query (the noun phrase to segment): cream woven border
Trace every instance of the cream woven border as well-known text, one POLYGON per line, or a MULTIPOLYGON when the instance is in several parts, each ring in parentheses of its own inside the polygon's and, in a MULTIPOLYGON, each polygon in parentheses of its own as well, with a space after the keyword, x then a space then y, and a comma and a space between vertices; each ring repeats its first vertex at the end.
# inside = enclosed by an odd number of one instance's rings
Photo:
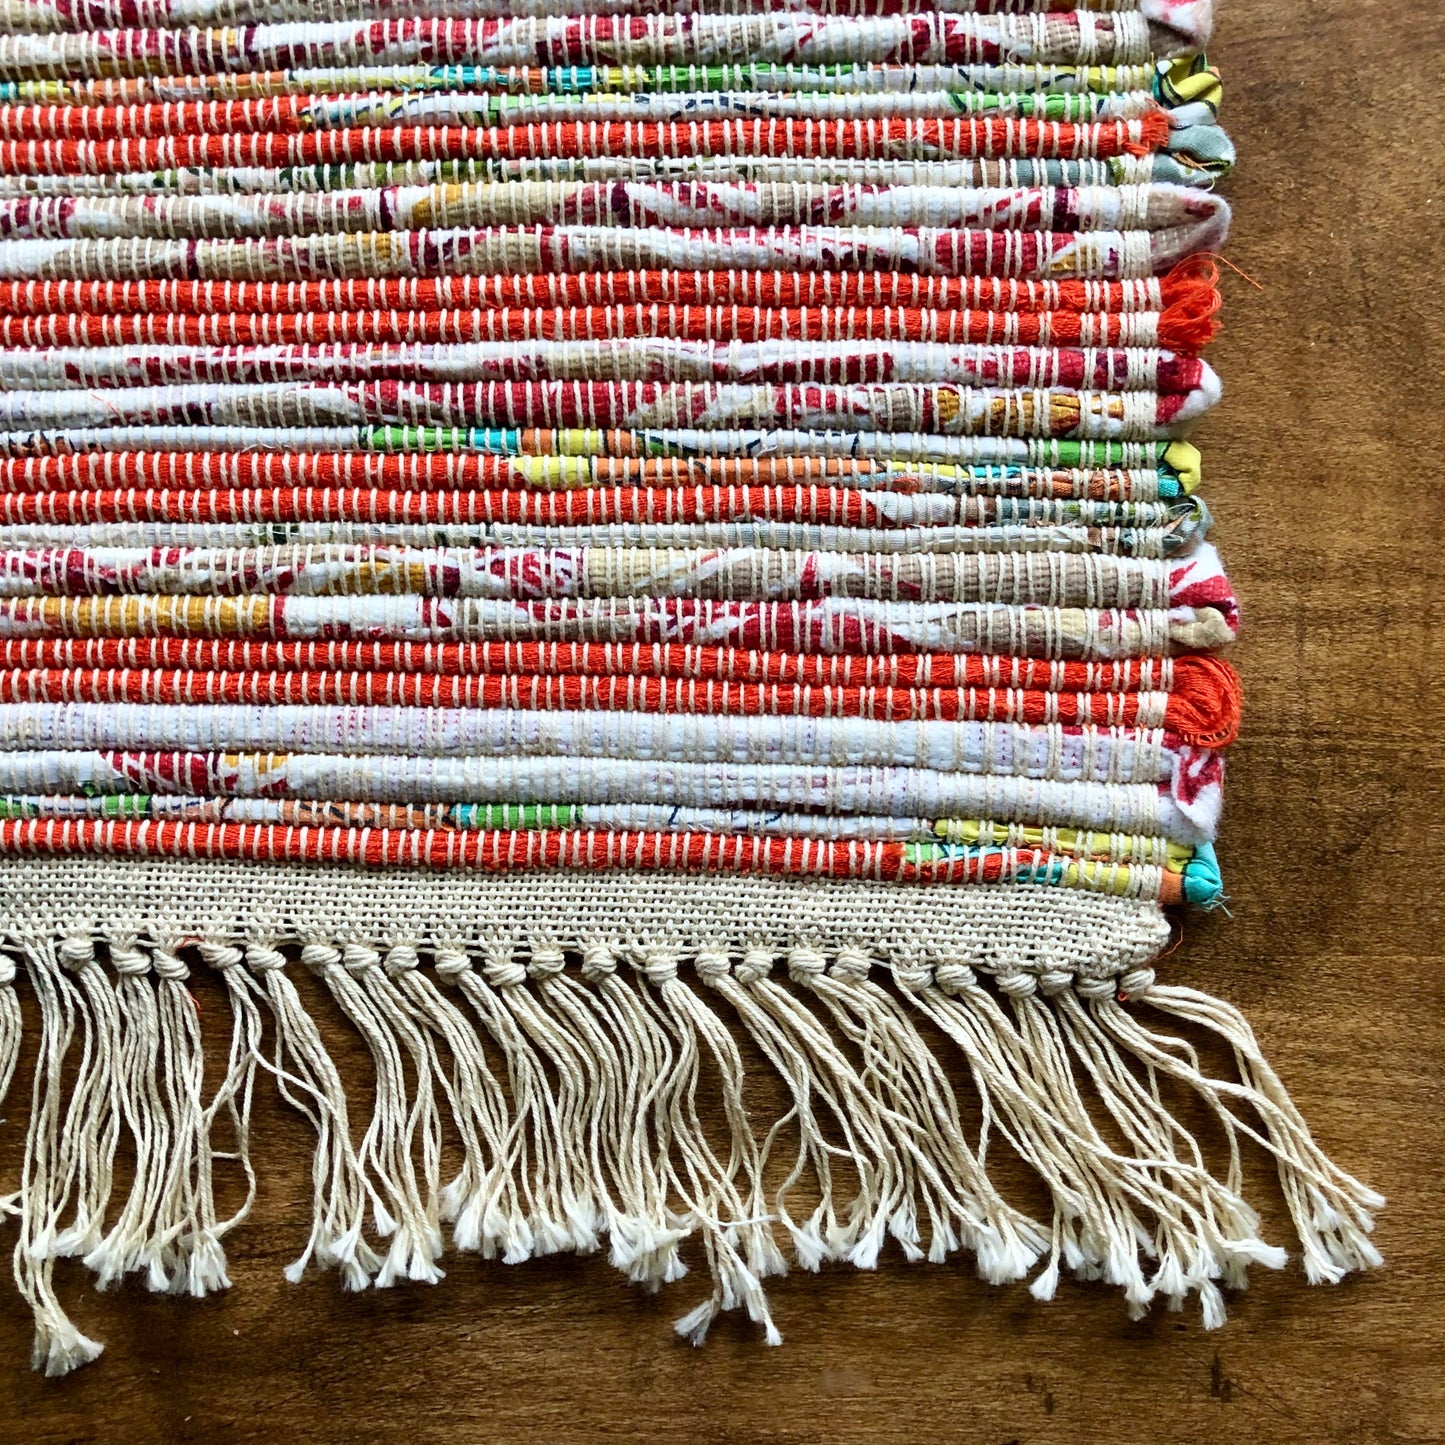
POLYGON ((856 949, 886 965, 960 963, 998 975, 1061 973, 1107 979, 1147 964, 1167 943, 1169 928, 1161 908, 1152 902, 1023 885, 913 887, 873 881, 808 880, 714 874, 549 871, 498 874, 254 864, 220 861, 72 857, 0 859, 0 939, 15 943, 80 935, 113 941, 327 941, 476 950, 607 947, 625 955, 764 949, 780 957, 799 947, 830 954, 856 949))

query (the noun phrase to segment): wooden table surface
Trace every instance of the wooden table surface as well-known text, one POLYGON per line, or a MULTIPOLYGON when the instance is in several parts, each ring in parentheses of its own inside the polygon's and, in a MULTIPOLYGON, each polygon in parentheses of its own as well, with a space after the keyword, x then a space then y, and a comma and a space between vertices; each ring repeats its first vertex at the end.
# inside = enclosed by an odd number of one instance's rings
MULTIPOLYGON (((769 1287, 786 1346, 768 1351, 745 1322, 723 1321, 700 1352, 674 1339, 669 1321, 694 1301, 687 1281, 650 1300, 596 1258, 506 1267, 453 1258, 443 1284, 342 1297, 330 1275, 287 1286, 280 1274, 302 1239, 308 1145, 301 1125, 266 1096, 257 1121, 263 1185, 257 1215, 231 1242, 233 1291, 215 1300, 179 1303, 133 1288, 98 1297, 76 1272, 61 1275, 66 1306, 108 1349, 98 1364, 58 1383, 28 1373, 29 1319, 12 1291, 0 1289, 0 1434, 14 1440, 371 1439, 430 1441, 623 1438, 1076 1441, 1408 1441, 1445 1440, 1445 1030, 1445 916, 1426 850, 1441 842, 1442 766, 1436 681, 1445 659, 1431 609, 1442 593, 1442 424, 1426 366, 1445 364, 1441 306, 1445 195, 1419 139, 1437 126, 1435 60, 1445 49, 1445 11, 1436 0, 1226 0, 1211 55, 1225 70, 1227 122, 1242 160, 1227 189, 1237 211, 1229 257, 1263 288, 1226 275, 1226 332, 1210 355, 1226 380, 1226 401, 1200 430, 1219 541, 1245 607, 1246 732, 1232 755, 1221 849, 1231 912, 1191 917, 1163 975, 1218 993, 1242 1006, 1325 1147, 1391 1198, 1377 1230, 1387 1269, 1337 1288, 1308 1288, 1294 1265, 1233 1298, 1226 1327, 1206 1334, 1192 1311, 1129 1324, 1114 1290, 1065 1284, 1052 1305, 978 1283, 967 1263, 788 1276, 769 1287)), ((1272 1238, 1285 1239, 1277 1193, 1262 1166, 1254 1171, 1272 1238)))

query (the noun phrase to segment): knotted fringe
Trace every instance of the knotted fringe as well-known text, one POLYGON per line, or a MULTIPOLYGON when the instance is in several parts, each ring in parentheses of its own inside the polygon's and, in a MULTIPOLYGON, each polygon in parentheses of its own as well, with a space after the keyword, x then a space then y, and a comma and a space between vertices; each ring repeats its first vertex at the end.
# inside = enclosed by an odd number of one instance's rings
MULTIPOLYGON (((91 938, 74 937, 25 949, 25 963, 39 1009, 40 1041, 20 1190, 0 1203, 20 1220, 20 1238, 14 1253, 15 1278, 37 1321, 31 1364, 53 1376, 96 1358, 102 1347, 78 1332, 60 1307, 52 1283, 54 1260, 78 1255, 93 1272, 98 1290, 131 1272, 141 1273, 150 1289, 200 1296, 229 1286, 221 1238, 248 1214, 256 1185, 247 1150, 252 1087, 262 1030, 262 1015, 228 967, 229 949, 203 950, 225 973, 233 1002, 233 1036, 226 1074, 210 1103, 204 1102, 202 1044, 197 1006, 185 985, 190 970, 169 948, 110 945, 109 958, 115 981, 99 964, 91 938), (240 1160, 248 1185, 245 1201, 233 1218, 217 1221, 211 1170, 216 1158, 240 1160), (123 1132, 134 1151, 134 1183, 106 1231, 117 1147, 123 1132), (238 1143, 235 1153, 218 1154, 211 1145, 217 1116, 225 1112, 238 1143)), ((0 965, 0 1102, 15 1071, 21 1021, 11 958, 0 965)))
MULTIPOLYGON (((19 1060, 22 1020, 18 997, 13 986, 17 972, 15 962, 9 955, 0 953, 0 1106, 2 1106, 17 1068, 19 1060)), ((18 1194, 0 1197, 0 1220, 18 1211, 18 1194)))
MULTIPOLYGON (((1238 1011, 1199 992, 1157 984, 1147 966, 1106 977, 1004 965, 982 975, 967 963, 888 959, 861 946, 718 949, 594 942, 578 951, 543 945, 303 939, 287 956, 273 939, 188 941, 225 983, 233 1024, 226 1072, 208 1096, 200 1024, 179 939, 76 935, 14 940, 33 990, 40 1041, 20 1190, 2 1202, 19 1219, 15 1279, 35 1318, 34 1367, 62 1375, 101 1352, 63 1313, 51 1280, 56 1258, 80 1256, 101 1288, 132 1272, 154 1290, 200 1295, 229 1285, 222 1238, 248 1214, 255 1191, 248 1126, 258 1066, 315 1129, 312 1232, 288 1278, 314 1264, 336 1269, 346 1289, 441 1280, 445 1225, 455 1246, 514 1264, 538 1254, 605 1249, 613 1266, 651 1291, 688 1273, 681 1246, 695 1238, 711 1280, 707 1294, 675 1327, 698 1344, 719 1312, 742 1309, 779 1343, 762 1283, 769 1275, 841 1261, 872 1269, 890 1238, 910 1261, 972 1251, 981 1277, 998 1284, 1028 1277, 1035 1297, 1052 1297, 1062 1272, 1121 1286, 1132 1315, 1198 1294, 1207 1328, 1224 1321, 1222 1287, 1244 1288, 1249 1264, 1280 1268, 1285 1251, 1265 1243, 1242 1191, 1241 1139, 1272 1153, 1311 1281, 1332 1281, 1381 1261, 1368 1236, 1380 1197, 1325 1158, 1238 1011), (364 1126, 350 1117, 343 1079, 289 974, 311 970, 365 1043, 374 1067, 375 1104, 364 1126), (987 1167, 995 1136, 1007 1142, 1048 1187, 1053 1216, 1036 1221, 1002 1197, 987 1167), (1165 1090, 1191 1092, 1217 1124, 1228 1151, 1222 1176, 1167 1101, 1165 1090), (1212 1078, 1188 1041, 1147 1025, 1151 1011, 1226 1042, 1239 1077, 1212 1078), (754 1118, 739 1029, 785 1090, 781 1118, 754 1118), (247 1194, 234 1216, 218 1221, 212 1179, 217 1160, 239 1164, 247 1194), (981 1104, 967 1116, 949 1078, 954 1063, 919 1028, 948 1040, 966 1065, 981 1104), (133 1182, 122 1199, 112 1187, 120 1147, 135 1158, 133 1182), (446 1145, 460 1168, 442 1178, 446 1145)), ((14 961, 0 958, 0 1100, 16 1069, 20 1028, 14 961)))

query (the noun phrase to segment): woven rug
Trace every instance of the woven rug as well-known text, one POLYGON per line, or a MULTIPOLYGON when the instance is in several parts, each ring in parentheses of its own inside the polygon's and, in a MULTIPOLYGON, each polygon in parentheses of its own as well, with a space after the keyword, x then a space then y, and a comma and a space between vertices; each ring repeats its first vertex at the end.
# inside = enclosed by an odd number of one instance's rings
POLYGON ((255 1088, 274 1085, 315 1129, 312 1200, 289 1275, 330 1268, 346 1289, 440 1280, 449 1249, 506 1260, 596 1250, 649 1291, 683 1278, 678 1333, 699 1344, 720 1311, 743 1310, 777 1343, 765 1282, 786 1269, 971 1255, 982 1277, 1052 1297, 1063 1274, 1119 1287, 1133 1316, 1195 1296, 1210 1327, 1251 1266, 1284 1264, 1242 1193, 1245 1144, 1272 1155, 1311 1281, 1379 1263, 1368 1236, 1378 1197, 1327 1159, 1233 1007, 1155 976, 1173 907, 1215 907, 1222 754, 1239 727, 1235 601, 1212 545, 1193 428, 1221 396, 1202 349, 1215 332, 1231 144, 1220 127, 1208 0, 593 0, 580 17, 559 0, 0 0, 0 1093, 25 1147, 7 1200, 18 1289, 35 1316, 34 1365, 60 1375, 100 1353, 61 1306, 54 1262, 76 1256, 102 1289, 128 1275, 178 1295, 223 1290, 266 1154, 249 1129, 255 1088), (369 1076, 327 1050, 338 1022, 365 1042, 369 1076), (209 969, 231 1010, 203 1016, 188 984, 209 969), (1042 1211, 1009 1197, 1020 1163, 1042 1181, 1042 1211), (1234 1068, 1219 1078, 1195 1049, 1211 1033, 1234 1068), (19 1068, 21 1034, 39 1041, 31 1078, 19 1068))

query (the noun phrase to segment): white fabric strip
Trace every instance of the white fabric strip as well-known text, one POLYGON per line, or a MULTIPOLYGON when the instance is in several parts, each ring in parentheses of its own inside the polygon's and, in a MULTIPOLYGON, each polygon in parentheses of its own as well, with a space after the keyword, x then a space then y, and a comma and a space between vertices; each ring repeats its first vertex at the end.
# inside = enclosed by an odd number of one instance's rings
POLYGON ((627 712, 502 710, 388 706, 228 705, 183 706, 141 703, 0 703, 0 748, 12 750, 117 749, 319 752, 375 756, 403 754, 423 758, 572 756, 583 758, 830 767, 900 767, 1110 783, 1163 783, 1175 773, 1181 749, 1161 730, 938 720, 881 721, 865 718, 760 717, 627 712))

